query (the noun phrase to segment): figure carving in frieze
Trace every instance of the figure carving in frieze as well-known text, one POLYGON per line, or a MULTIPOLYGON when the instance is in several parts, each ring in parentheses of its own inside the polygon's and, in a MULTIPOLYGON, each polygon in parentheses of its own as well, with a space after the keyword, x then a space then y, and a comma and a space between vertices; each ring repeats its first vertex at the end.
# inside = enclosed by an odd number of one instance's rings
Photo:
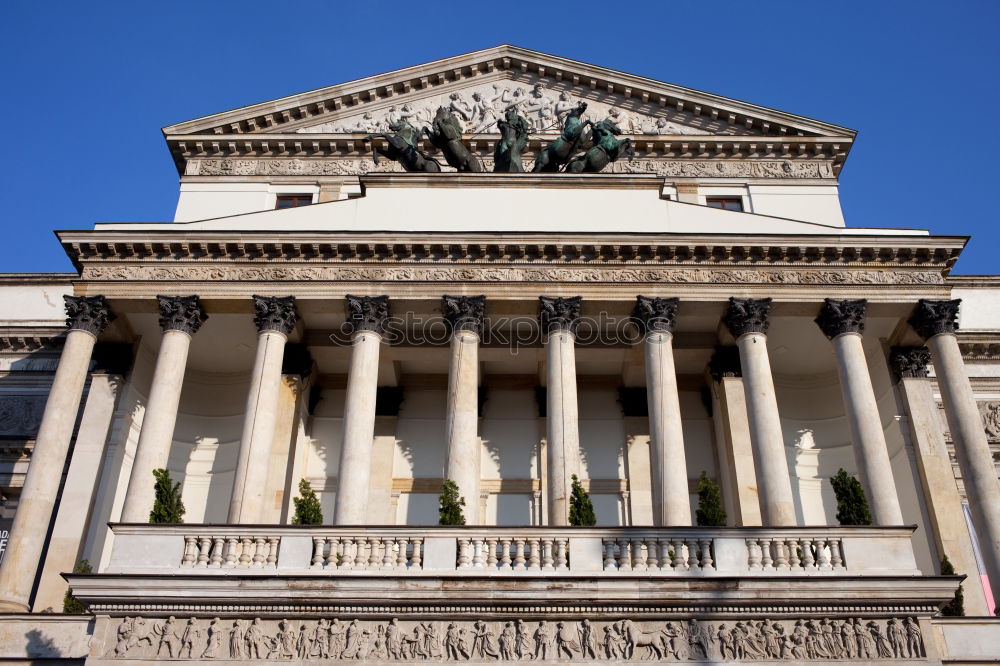
POLYGON ((580 622, 578 629, 578 636, 580 649, 582 658, 597 659, 597 637, 594 629, 589 620, 585 619, 580 622))
POLYGON ((373 145, 373 162, 378 165, 379 154, 400 163, 407 172, 440 172, 441 168, 439 163, 419 149, 419 141, 423 133, 403 117, 396 122, 389 125, 389 129, 394 134, 380 133, 373 133, 364 138, 367 143, 379 138, 383 139, 390 145, 385 149, 380 146, 373 145))
POLYGON ((581 118, 587 107, 586 102, 581 102, 565 115, 560 136, 539 153, 533 168, 533 172, 558 172, 562 166, 569 162, 572 155, 586 143, 583 131, 586 125, 581 118))
POLYGON ((499 650, 497 644, 495 633, 491 624, 478 619, 473 626, 473 633, 472 656, 485 659, 490 658, 495 659, 499 658, 499 650))
POLYGON ((229 633, 229 653, 231 659, 243 659, 246 653, 246 637, 247 629, 245 621, 239 619, 234 621, 233 626, 229 633))
POLYGON ((133 618, 125 617, 117 629, 117 642, 114 651, 116 657, 124 657, 128 652, 142 643, 151 646, 153 637, 151 629, 146 626, 146 621, 140 617, 133 618))
POLYGON ((213 659, 217 657, 221 643, 221 633, 222 629, 220 623, 220 618, 214 618, 210 623, 206 630, 207 638, 207 645, 201 655, 201 659, 213 659))
POLYGON ((328 635, 329 651, 331 658, 339 659, 344 651, 345 626, 336 618, 331 621, 328 630, 328 635))
MULTIPOLYGON (((460 92, 454 92, 449 95, 449 105, 447 110, 460 117, 467 122, 471 120, 473 111, 472 107, 468 102, 464 100, 460 92)), ((460 124, 459 129, 459 135, 461 135, 462 126, 460 124)), ((438 108, 437 114, 441 115, 441 108, 438 108)))
POLYGON ((156 657, 162 656, 164 648, 166 648, 166 656, 170 658, 174 657, 177 650, 177 643, 178 637, 176 633, 176 621, 174 616, 170 616, 162 624, 158 623, 153 626, 152 634, 157 638, 157 642, 156 657))
POLYGON ((180 648, 178 654, 178 658, 184 658, 185 650, 187 653, 187 658, 191 659, 194 651, 195 643, 201 638, 201 628, 199 622, 196 618, 192 617, 188 621, 183 630, 180 640, 180 648))
POLYGON ((564 655, 569 659, 573 659, 576 653, 580 651, 577 633, 571 623, 565 622, 558 622, 556 626, 556 633, 557 655, 560 659, 564 655))
POLYGON ((514 109, 508 109, 497 123, 501 136, 500 140, 496 144, 494 155, 494 172, 501 173, 517 173, 524 172, 522 161, 522 154, 528 144, 528 136, 530 132, 527 120, 514 109))
POLYGON ((255 618, 248 628, 246 628, 244 635, 245 644, 247 657, 251 659, 262 659, 267 657, 270 651, 268 645, 269 642, 264 633, 260 618, 255 618))
POLYGON ((541 84, 535 84, 529 94, 521 110, 530 120, 535 131, 544 131, 548 129, 553 125, 554 107, 554 101, 547 97, 541 84))
POLYGON ((531 638, 528 634, 528 630, 521 619, 516 620, 516 632, 515 653, 518 659, 529 658, 532 653, 531 642, 531 638))
POLYGON ((554 655, 555 649, 555 637, 545 620, 541 620, 534 632, 533 637, 535 644, 534 653, 533 657, 535 661, 548 659, 550 655, 554 655))
POLYGON ((424 129, 432 145, 441 150, 447 163, 460 172, 473 172, 478 173, 484 171, 481 162, 462 141, 463 130, 461 122, 456 115, 444 107, 439 107, 431 126, 424 129))
POLYGON ((662 631, 643 631, 630 620, 623 621, 626 640, 626 647, 628 658, 635 658, 637 648, 643 648, 642 657, 647 658, 655 657, 656 660, 662 659, 666 651, 666 637, 662 631))
POLYGON ((620 631, 620 623, 614 623, 604 627, 604 640, 603 644, 606 658, 610 660, 614 660, 627 658, 626 653, 625 635, 620 631))
POLYGON ((921 634, 919 626, 916 619, 912 617, 909 617, 904 620, 904 624, 907 635, 907 656, 915 658, 925 656, 923 652, 922 645, 921 634))
POLYGON ((591 128, 593 146, 583 154, 572 159, 565 168, 568 173, 594 173, 599 172, 622 156, 634 157, 633 141, 629 138, 621 140, 615 137, 621 134, 621 128, 610 119, 605 119, 595 124, 590 121, 585 121, 591 128))
POLYGON ((517 633, 513 622, 507 621, 504 625, 499 638, 499 647, 501 660, 508 661, 515 660, 519 658, 516 651, 517 633))
POLYGON ((311 631, 310 636, 311 646, 310 656, 325 659, 329 659, 329 625, 328 621, 324 619, 317 620, 316 626, 311 631))

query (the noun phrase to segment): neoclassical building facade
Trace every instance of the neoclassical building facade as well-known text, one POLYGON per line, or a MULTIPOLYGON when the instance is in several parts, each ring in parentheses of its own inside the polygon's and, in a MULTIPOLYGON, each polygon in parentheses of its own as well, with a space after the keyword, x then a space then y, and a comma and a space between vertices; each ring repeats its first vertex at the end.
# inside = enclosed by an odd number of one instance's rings
POLYGON ((991 617, 1000 597, 1000 280, 949 275, 968 237, 847 226, 840 208, 837 181, 856 133, 835 125, 515 47, 502 46, 186 122, 163 129, 182 183, 173 222, 97 224, 91 231, 57 231, 76 273, 0 275, 0 419, 6 541, 0 575, 0 658, 41 663, 258 662, 591 661, 988 663, 1000 657, 1000 620, 991 617), (872 525, 842 527, 830 479, 842 468, 861 482, 872 525), (180 483, 185 522, 151 525, 155 469, 180 483), (720 487, 726 526, 698 525, 699 485, 703 477, 720 487), (464 502, 465 526, 438 526, 439 493, 452 480, 464 502), (301 480, 316 490, 324 521, 318 525, 292 525, 301 480), (593 501, 596 526, 569 524, 574 480, 593 501), (961 588, 966 618, 940 615, 961 588), (60 614, 67 591, 86 609, 83 615, 60 614))

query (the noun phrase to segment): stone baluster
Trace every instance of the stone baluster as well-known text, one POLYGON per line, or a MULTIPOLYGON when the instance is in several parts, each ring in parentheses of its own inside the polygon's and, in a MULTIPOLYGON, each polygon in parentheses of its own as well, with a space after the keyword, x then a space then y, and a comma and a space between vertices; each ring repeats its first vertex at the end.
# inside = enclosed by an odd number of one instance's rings
POLYGON ((222 537, 215 537, 213 540, 213 546, 211 552, 211 557, 209 565, 210 568, 221 568, 223 556, 224 538, 222 537))
POLYGON ((523 571, 526 569, 525 546, 526 540, 523 538, 515 538, 514 541, 515 550, 513 566, 513 571, 523 571))
POLYGON ((382 562, 381 551, 382 540, 379 538, 374 536, 367 539, 368 549, 368 570, 378 570, 380 567, 382 562))
POLYGON ((279 537, 267 537, 267 555, 265 563, 265 568, 270 568, 268 569, 276 568, 277 564, 279 541, 279 537))
POLYGON ((555 568, 558 570, 562 570, 568 567, 568 539, 564 538, 556 538, 556 545, 555 568))
POLYGON ((177 297, 157 296, 160 326, 163 332, 146 408, 121 514, 121 522, 148 522, 154 502, 154 470, 166 467, 173 439, 191 339, 207 318, 197 296, 177 297))
POLYGON ((288 335, 295 329, 298 321, 294 297, 275 297, 253 296, 255 314, 254 321, 258 332, 257 347, 248 395, 228 518, 230 524, 252 524, 260 521, 265 501, 265 488, 279 402, 284 350, 288 335))
POLYGON ((903 521, 882 424, 872 384, 862 339, 867 305, 866 299, 838 300, 827 298, 816 322, 823 333, 832 341, 836 355, 841 388, 860 478, 870 502, 874 522, 878 525, 901 525, 903 521))
POLYGON ((580 318, 581 297, 561 298, 540 297, 540 323, 547 351, 547 486, 549 503, 548 510, 549 523, 553 525, 568 525, 568 502, 572 475, 577 472, 579 453, 579 434, 575 352, 575 331, 580 318))
POLYGON ((838 569, 845 566, 842 556, 841 547, 841 539, 832 539, 830 543, 830 553, 831 567, 834 569, 838 569))
POLYGON ((423 538, 411 538, 412 548, 412 554, 410 562, 410 566, 412 570, 418 571, 422 569, 422 552, 423 538))
POLYGON ((340 456, 339 473, 334 519, 335 525, 360 525, 366 522, 366 508, 369 498, 372 448, 373 446, 380 346, 389 315, 389 296, 365 297, 346 295, 347 318, 353 327, 352 348, 344 413, 343 440, 340 456))
POLYGON ((714 568, 714 559, 712 553, 712 539, 700 539, 700 550, 701 568, 705 570, 714 568))
POLYGON ((485 567, 484 540, 481 538, 475 538, 472 540, 473 548, 473 567, 477 568, 481 568, 485 567))
POLYGON ((55 504, 67 455, 75 426, 93 349, 97 339, 113 318, 103 296, 83 297, 64 296, 69 329, 37 434, 28 470, 19 496, 17 509, 10 532, 14 536, 8 541, 3 561, 0 565, 0 612, 27 612, 38 568, 41 564, 44 544, 55 504))
POLYGON ((311 568, 317 569, 323 567, 324 561, 324 550, 325 540, 323 537, 315 536, 313 538, 313 553, 311 561, 311 568))
POLYGON ((752 571, 762 568, 762 551, 759 543, 757 539, 747 539, 746 542, 748 554, 748 568, 752 571))
POLYGON ((615 549, 616 545, 614 540, 609 538, 602 539, 604 560, 603 561, 603 570, 613 570, 618 568, 615 553, 615 549))
POLYGON ((804 569, 810 570, 815 568, 816 561, 813 552, 813 540, 809 538, 803 538, 802 543, 802 551, 803 555, 802 560, 802 565, 804 569))
POLYGON ((349 537, 345 537, 343 540, 343 546, 344 550, 341 568, 348 570, 355 568, 356 547, 353 540, 349 537))
POLYGON ((700 568, 700 563, 698 553, 698 539, 686 539, 685 543, 688 553, 687 566, 689 570, 694 570, 700 568))
POLYGON ((458 569, 466 569, 471 567, 471 560, 469 555, 470 543, 469 539, 462 538, 458 540, 458 569))
POLYGON ((633 571, 646 571, 647 569, 646 561, 647 559, 644 553, 644 544, 642 539, 638 538, 630 539, 630 544, 632 559, 631 566, 633 571))
POLYGON ((242 568, 249 568, 251 564, 252 558, 251 554, 252 548, 252 541, 250 537, 240 537, 240 544, 239 567, 242 568))
POLYGON ((256 537, 254 540, 254 545, 253 568, 263 568, 266 557, 266 539, 263 537, 256 537))
POLYGON ((649 537, 645 539, 646 551, 646 564, 647 570, 654 571, 660 569, 657 545, 657 539, 653 537, 649 537))
POLYGON ((665 538, 658 539, 660 570, 669 571, 673 569, 673 560, 670 555, 671 548, 669 539, 665 538))
POLYGON ((539 538, 531 538, 529 541, 529 564, 528 569, 532 571, 537 571, 541 570, 542 566, 541 541, 539 538))
POLYGON ((395 541, 397 552, 395 567, 398 570, 406 570, 408 565, 408 555, 409 539, 402 537, 398 537, 395 541))
POLYGON ((1000 599, 1000 484, 982 419, 956 337, 960 299, 940 301, 921 299, 909 321, 918 334, 925 338, 930 351, 947 420, 966 493, 986 572, 994 599, 1000 599))
POLYGON ((830 556, 831 552, 830 543, 831 545, 833 540, 819 539, 816 541, 817 547, 817 559, 819 571, 828 571, 832 569, 831 560, 830 556))
POLYGON ((777 538, 772 541, 774 548, 774 565, 777 570, 782 571, 786 571, 789 569, 787 553, 784 539, 777 538))
POLYGON ((501 548, 500 566, 504 570, 509 570, 512 564, 511 553, 511 538, 503 538, 500 540, 501 548))
POLYGON ((197 541, 196 537, 190 536, 185 537, 185 542, 181 565, 182 568, 190 568, 194 566, 197 553, 197 541))
POLYGON ((623 537, 617 538, 618 548, 618 568, 622 571, 632 571, 632 557, 630 551, 630 539, 623 537))
POLYGON ((486 567, 495 569, 498 561, 496 548, 497 544, 497 539, 488 538, 486 541, 486 567))
POLYGON ((644 345, 650 442, 650 464, 652 469, 654 521, 657 526, 691 526, 691 510, 688 492, 688 481, 679 396, 673 355, 672 342, 678 306, 678 298, 650 298, 639 296, 632 317, 644 335, 644 345))
POLYGON ((554 570, 553 541, 551 538, 544 538, 542 541, 542 570, 549 571, 554 570))
POLYGON ((763 538, 759 540, 761 551, 761 567, 765 570, 771 569, 774 563, 771 552, 771 539, 763 538))
MULTIPOLYGON (((382 541, 383 556, 381 569, 392 569, 396 568, 396 555, 393 550, 396 543, 392 537, 384 537, 382 541)), ((405 564, 405 545, 402 549, 404 562, 405 564)))
POLYGON ((771 299, 730 298, 730 303, 725 315, 725 324, 737 341, 744 381, 755 469, 760 497, 762 520, 765 525, 782 526, 796 525, 791 484, 767 347, 767 335, 771 299))
POLYGON ((199 549, 196 566, 199 568, 207 568, 210 555, 210 551, 212 543, 211 537, 204 537, 199 537, 199 549))
MULTIPOLYGON (((451 332, 451 356, 449 371, 445 432, 446 436, 446 478, 456 483, 461 496, 471 502, 480 498, 480 469, 481 447, 478 435, 478 394, 479 372, 478 351, 485 312, 485 296, 443 296, 443 311, 451 332)), ((479 511, 471 510, 465 518, 470 526, 479 524, 479 511)))
POLYGON ((800 546, 800 541, 795 538, 786 540, 786 546, 788 550, 788 561, 790 569, 796 569, 800 568, 801 560, 799 556, 800 546))
POLYGON ((686 569, 687 561, 684 555, 684 541, 678 537, 671 540, 674 553, 672 565, 674 569, 680 571, 686 569))

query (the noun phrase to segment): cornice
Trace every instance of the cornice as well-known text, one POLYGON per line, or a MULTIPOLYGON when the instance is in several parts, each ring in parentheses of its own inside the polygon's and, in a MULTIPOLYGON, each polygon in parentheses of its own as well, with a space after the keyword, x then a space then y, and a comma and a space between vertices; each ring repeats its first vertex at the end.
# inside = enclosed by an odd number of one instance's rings
POLYGON ((185 230, 182 225, 164 225, 165 229, 73 231, 56 232, 65 250, 75 266, 110 264, 174 264, 178 262, 264 264, 274 268, 291 261, 304 264, 481 265, 496 267, 519 265, 588 266, 783 267, 909 269, 934 270, 946 276, 967 241, 966 237, 918 236, 782 235, 627 233, 594 233, 370 232, 302 232, 185 230))
POLYGON ((956 334, 963 358, 967 361, 995 361, 1000 360, 1000 332, 964 331, 960 329, 956 334))

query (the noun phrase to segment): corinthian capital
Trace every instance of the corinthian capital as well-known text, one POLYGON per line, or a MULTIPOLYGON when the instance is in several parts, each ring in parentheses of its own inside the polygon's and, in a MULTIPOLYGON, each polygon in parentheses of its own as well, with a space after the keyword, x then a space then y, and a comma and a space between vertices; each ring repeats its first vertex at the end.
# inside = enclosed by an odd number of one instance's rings
POLYGON ((955 333, 958 329, 957 317, 961 299, 945 300, 936 300, 920 299, 908 322, 920 336, 927 339, 941 333, 955 333))
POLYGON ((826 337, 832 339, 844 333, 856 333, 860 334, 864 332, 867 303, 867 299, 845 300, 839 300, 827 298, 824 305, 815 321, 826 337))
POLYGON ((387 295, 371 297, 346 295, 346 304, 348 321, 352 324, 354 332, 365 331, 372 331, 380 334, 384 334, 389 314, 389 299, 387 295))
POLYGON ((582 298, 580 296, 564 298, 560 297, 549 297, 541 296, 539 318, 543 333, 548 333, 560 330, 575 331, 579 322, 582 298))
POLYGON ((253 295, 255 310, 254 322, 259 332, 270 331, 277 331, 286 335, 290 334, 297 324, 298 316, 295 307, 295 300, 293 296, 283 297, 272 297, 253 295))
POLYGON ((767 333, 769 326, 769 315, 772 299, 768 298, 756 299, 731 297, 724 318, 725 324, 733 336, 737 338, 748 333, 767 333))
POLYGON ((200 303, 199 297, 195 295, 183 297, 177 297, 157 295, 160 316, 159 321, 161 328, 164 332, 171 330, 179 330, 191 335, 197 332, 208 316, 204 311, 200 303))
POLYGON ((907 347, 897 346, 891 348, 889 362, 894 372, 901 378, 924 378, 928 376, 928 364, 930 360, 930 352, 927 347, 919 346, 907 347))
POLYGON ((637 296, 637 302, 632 315, 632 319, 644 334, 652 332, 661 332, 672 333, 675 327, 679 298, 654 298, 637 296))
POLYGON ((96 336, 100 335, 115 317, 108 305, 104 296, 79 297, 64 295, 66 317, 66 324, 70 329, 87 331, 96 336))
POLYGON ((443 300, 443 311, 448 324, 452 331, 471 331, 481 336, 485 315, 485 296, 452 296, 444 295, 443 300))

